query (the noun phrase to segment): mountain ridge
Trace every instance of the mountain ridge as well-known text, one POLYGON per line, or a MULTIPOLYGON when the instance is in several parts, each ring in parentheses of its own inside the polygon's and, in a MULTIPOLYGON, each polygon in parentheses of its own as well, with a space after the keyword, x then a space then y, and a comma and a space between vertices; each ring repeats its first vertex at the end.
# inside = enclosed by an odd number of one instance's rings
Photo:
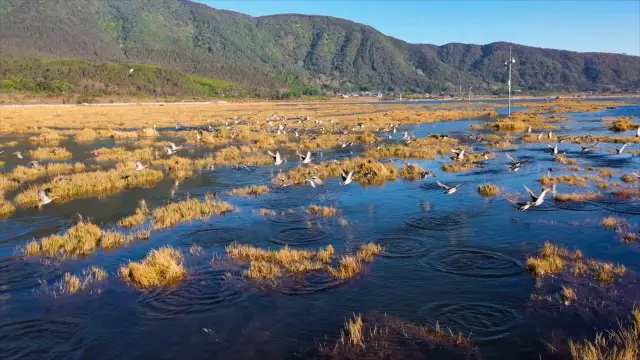
MULTIPOLYGON (((472 85, 475 92, 505 93, 507 73, 503 67, 511 45, 517 62, 513 73, 513 87, 529 92, 576 91, 632 91, 640 88, 640 56, 550 49, 498 42, 483 45, 452 43, 441 45, 413 44, 385 35, 373 27, 344 19, 319 15, 283 14, 255 17, 231 11, 214 9, 204 4, 183 0, 69 0, 62 2, 45 2, 34 0, 0 0, 0 54, 18 58, 55 59, 79 59, 97 62, 140 63, 162 66, 189 74, 220 79, 254 89, 257 96, 281 95, 322 90, 328 92, 357 90, 427 92, 432 93, 446 92, 455 93, 472 85)), ((12 76, 16 74, 0 71, 1 76, 12 76)))

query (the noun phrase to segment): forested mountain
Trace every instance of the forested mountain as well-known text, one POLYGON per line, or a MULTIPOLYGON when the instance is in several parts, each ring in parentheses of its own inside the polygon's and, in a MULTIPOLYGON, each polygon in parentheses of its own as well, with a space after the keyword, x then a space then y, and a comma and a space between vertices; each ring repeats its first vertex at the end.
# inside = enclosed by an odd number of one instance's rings
MULTIPOLYGON (((15 66, 16 62, 26 59, 80 59, 94 62, 137 63, 157 65, 189 74, 219 79, 252 89, 256 95, 268 96, 293 91, 313 94, 319 89, 330 91, 365 89, 386 91, 393 90, 420 92, 452 92, 472 86, 478 91, 503 92, 506 80, 505 61, 508 57, 509 44, 499 42, 486 45, 449 44, 442 46, 409 43, 387 36, 368 26, 341 19, 322 16, 279 15, 256 18, 234 12, 217 10, 201 4, 182 0, 0 0, 0 53, 11 58, 11 65, 0 68, 0 76, 13 79, 30 73, 22 66, 15 66)), ((640 88, 640 57, 605 53, 584 53, 528 47, 513 44, 513 54, 517 61, 514 68, 514 86, 525 91, 594 90, 634 90, 640 88)))

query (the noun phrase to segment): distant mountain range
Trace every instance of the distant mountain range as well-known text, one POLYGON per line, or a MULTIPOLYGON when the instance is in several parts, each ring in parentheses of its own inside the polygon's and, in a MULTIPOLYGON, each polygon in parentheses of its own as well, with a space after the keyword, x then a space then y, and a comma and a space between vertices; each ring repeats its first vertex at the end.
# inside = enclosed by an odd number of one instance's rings
MULTIPOLYGON (((125 81, 112 82, 113 76, 105 76, 109 71, 88 71, 87 68, 110 68, 105 63, 134 63, 156 65, 164 72, 180 72, 182 79, 191 75, 222 80, 223 88, 233 88, 235 92, 264 96, 280 96, 356 90, 424 92, 433 93, 466 91, 470 85, 477 92, 505 93, 507 73, 503 64, 508 58, 510 44, 499 42, 486 45, 448 44, 441 46, 408 43, 381 33, 372 27, 333 17, 284 14, 257 18, 234 12, 217 10, 202 4, 181 0, 0 0, 0 80, 11 80, 12 88, 20 90, 19 81, 42 82, 46 88, 55 80, 62 81, 71 88, 78 89, 81 82, 94 81, 89 88, 117 90, 125 81), (66 73, 61 63, 40 60, 67 59, 83 60, 82 66, 73 65, 66 73), (50 63, 56 64, 55 79, 47 68, 50 63)), ((640 57, 606 53, 587 53, 537 48, 513 44, 513 56, 517 59, 513 74, 514 88, 529 92, 574 91, 626 91, 640 89, 640 57)), ((173 83, 174 94, 200 94, 185 83, 175 84, 176 76, 165 78, 158 74, 152 87, 129 83, 129 90, 147 93, 164 92, 165 81, 173 83)))

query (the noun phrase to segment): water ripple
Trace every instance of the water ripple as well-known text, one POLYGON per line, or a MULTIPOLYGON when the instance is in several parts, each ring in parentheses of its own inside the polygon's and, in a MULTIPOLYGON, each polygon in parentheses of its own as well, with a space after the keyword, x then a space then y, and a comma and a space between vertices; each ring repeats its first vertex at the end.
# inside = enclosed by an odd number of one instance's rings
POLYGON ((480 278, 496 278, 516 276, 523 272, 523 267, 515 260, 503 254, 476 249, 467 249, 451 248, 437 251, 431 254, 427 261, 432 267, 438 271, 467 277, 480 278))

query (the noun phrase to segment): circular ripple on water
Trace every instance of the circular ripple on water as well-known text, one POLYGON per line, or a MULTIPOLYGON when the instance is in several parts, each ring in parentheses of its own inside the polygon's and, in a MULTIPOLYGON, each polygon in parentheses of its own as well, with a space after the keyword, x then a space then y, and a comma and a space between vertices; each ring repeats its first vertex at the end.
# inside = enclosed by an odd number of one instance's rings
POLYGON ((287 295, 295 296, 298 295, 308 295, 324 291, 338 287, 346 283, 344 280, 335 279, 325 272, 315 272, 300 276, 294 276, 284 279, 276 284, 274 288, 277 292, 287 295))
POLYGON ((457 304, 437 303, 425 307, 420 310, 420 315, 428 318, 432 326, 437 324, 441 327, 448 327, 455 333, 470 334, 470 338, 475 341, 481 342, 499 339, 508 335, 518 319, 516 311, 510 308, 488 303, 475 303, 457 304))
POLYGON ((380 238, 374 241, 376 244, 380 245, 385 249, 381 256, 389 258, 404 258, 419 257, 425 254, 428 250, 424 240, 406 236, 399 235, 395 236, 391 236, 380 238))
POLYGON ((594 200, 593 203, 598 203, 603 208, 612 212, 628 215, 640 215, 640 201, 631 201, 621 200, 613 198, 603 198, 605 199, 594 200))
POLYGON ((239 283, 226 279, 222 270, 207 269, 189 275, 187 279, 173 287, 163 288, 141 293, 138 300, 141 316, 148 318, 169 318, 183 315, 203 313, 217 307, 238 302, 246 297, 239 283))
POLYGON ((326 239, 329 235, 322 230, 314 227, 309 228, 303 227, 297 227, 291 228, 284 229, 277 233, 270 241, 277 244, 284 245, 289 245, 293 246, 311 244, 326 239))
POLYGON ((406 225, 423 230, 444 231, 450 231, 460 229, 467 223, 466 216, 465 214, 449 214, 441 216, 427 216, 414 218, 408 221, 406 225))
POLYGON ((51 318, 53 319, 30 319, 7 322, 0 323, 0 340, 3 350, 3 359, 10 359, 42 358, 44 354, 52 358, 63 358, 72 357, 72 352, 83 344, 75 339, 83 334, 83 324, 73 319, 51 318), (53 349, 60 348, 60 344, 67 344, 63 354, 53 349))
POLYGON ((522 266, 514 259, 500 253, 490 252, 477 249, 464 249, 452 248, 433 252, 429 257, 428 262, 432 267, 438 271, 467 277, 480 278, 495 278, 516 276, 523 272, 522 266))
POLYGON ((270 216, 266 217, 267 221, 272 223, 279 224, 302 224, 315 218, 307 214, 303 214, 298 212, 294 212, 290 213, 285 212, 284 214, 279 214, 275 216, 270 216))
POLYGON ((585 212, 598 210, 599 208, 598 204, 594 202, 590 201, 555 201, 555 206, 560 209, 574 211, 583 211, 585 212))
POLYGON ((248 237, 248 233, 246 229, 235 227, 222 227, 218 228, 204 228, 191 231, 183 235, 182 240, 186 241, 189 243, 194 243, 206 249, 213 248, 223 247, 235 241, 248 237))
POLYGON ((61 275, 62 272, 55 266, 49 266, 42 264, 40 260, 32 259, 25 259, 18 257, 11 257, 0 259, 0 285, 0 293, 10 292, 17 290, 31 289, 39 285, 39 280, 43 280, 47 282, 61 275))

